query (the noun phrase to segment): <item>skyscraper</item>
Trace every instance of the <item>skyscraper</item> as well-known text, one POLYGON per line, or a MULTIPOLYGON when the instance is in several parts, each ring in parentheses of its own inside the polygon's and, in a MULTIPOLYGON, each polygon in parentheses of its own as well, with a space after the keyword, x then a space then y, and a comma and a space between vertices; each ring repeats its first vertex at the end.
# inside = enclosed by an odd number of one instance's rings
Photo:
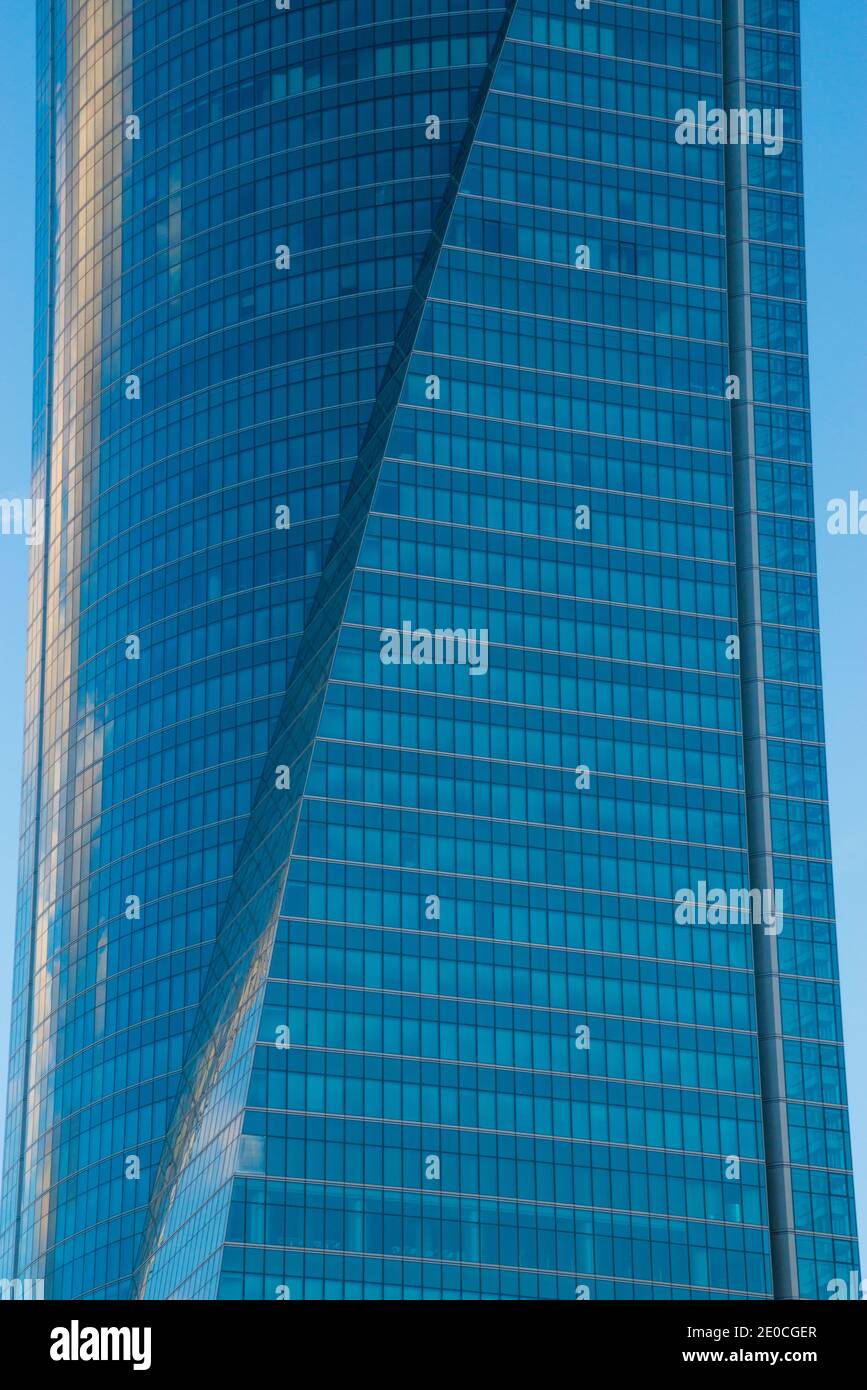
POLYGON ((805 320, 796 0, 222 0, 39 0, 39 149, 33 499, 45 501, 45 540, 33 548, 20 875, 0 1277, 41 1278, 52 1298, 821 1298, 858 1268, 834 934, 816 601, 805 320))

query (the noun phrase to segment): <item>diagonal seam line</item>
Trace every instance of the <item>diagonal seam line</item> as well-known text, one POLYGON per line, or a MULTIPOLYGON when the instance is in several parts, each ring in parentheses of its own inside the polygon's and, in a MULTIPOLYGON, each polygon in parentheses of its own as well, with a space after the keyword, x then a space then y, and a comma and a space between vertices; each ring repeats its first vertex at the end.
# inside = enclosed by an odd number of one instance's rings
POLYGON ((143 1299, 177 1184, 192 1153, 198 1130, 214 1085, 267 972, 325 697, 377 482, 432 283, 461 184, 518 0, 508 0, 498 33, 395 338, 300 645, 275 732, 250 815, 183 1064, 181 1082, 159 1162, 134 1275, 135 1296, 143 1299), (282 815, 275 812, 274 768, 289 766, 291 787, 301 782, 282 815))

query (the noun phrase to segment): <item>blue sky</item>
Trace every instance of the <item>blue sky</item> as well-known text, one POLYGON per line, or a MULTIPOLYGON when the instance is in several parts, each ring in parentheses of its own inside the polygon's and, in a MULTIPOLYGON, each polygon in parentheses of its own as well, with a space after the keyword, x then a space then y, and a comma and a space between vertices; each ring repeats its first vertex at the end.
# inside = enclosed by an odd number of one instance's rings
MULTIPOLYGON (((862 1244, 867 1229, 867 882, 867 536, 829 536, 825 527, 826 501, 857 491, 867 500, 867 384, 865 380, 864 326, 867 321, 867 276, 863 237, 867 219, 867 126, 864 97, 867 50, 867 5, 864 0, 802 0, 808 287, 818 552, 832 831, 850 1104, 862 1244)), ((0 497, 27 497, 29 492, 33 234, 34 0, 5 0, 0 57, 0 185, 7 193, 0 203, 0 497)), ((6 625, 0 669, 0 712, 5 733, 0 743, 0 1095, 4 1109, 17 858, 26 604, 26 548, 21 537, 0 537, 0 588, 6 625)))

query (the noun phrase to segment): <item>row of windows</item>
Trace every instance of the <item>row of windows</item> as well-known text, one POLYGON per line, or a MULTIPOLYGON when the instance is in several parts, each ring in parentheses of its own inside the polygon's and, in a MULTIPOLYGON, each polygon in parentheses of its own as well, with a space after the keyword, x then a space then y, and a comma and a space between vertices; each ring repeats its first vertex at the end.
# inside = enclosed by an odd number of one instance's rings
MULTIPOLYGON (((263 1250, 255 1246, 226 1246, 216 1297, 220 1299, 389 1300, 556 1300, 597 1299, 610 1300, 768 1297, 771 1281, 767 1253, 685 1252, 656 1243, 652 1248, 628 1242, 618 1245, 616 1265, 621 1275, 597 1276, 591 1251, 585 1266, 560 1277, 552 1268, 527 1268, 519 1258, 517 1237, 508 1241, 509 1267, 448 1259, 442 1252, 429 1260, 402 1256, 326 1253, 323 1240, 302 1250, 263 1250), (659 1282, 654 1281, 650 1270, 659 1271, 659 1282)), ((574 1256, 559 1263, 555 1246, 543 1246, 542 1258, 560 1268, 575 1263, 574 1256)), ((830 1265, 832 1274, 847 1266, 841 1254, 840 1263, 830 1265)), ((456 1240, 449 1248, 450 1253, 459 1248, 456 1240)))
MULTIPOLYGON (((590 1169, 590 1142, 652 1146, 717 1155, 721 1171, 727 1154, 745 1160, 761 1158, 761 1108, 752 1100, 727 1101, 708 1092, 682 1092, 683 1109, 652 1107, 644 1096, 634 1095, 632 1104, 622 1104, 614 1086, 596 1083, 601 1096, 597 1104, 557 1102, 471 1090, 461 1094, 447 1079, 426 1089, 408 1079, 389 1081, 340 1074, 353 1059, 339 1060, 325 1075, 288 1071, 292 1108, 290 1112, 246 1110, 245 1129, 263 1137, 268 1126, 288 1137, 276 1139, 272 1155, 256 1154, 257 1171, 265 1161, 270 1176, 316 1175, 322 1168, 323 1148, 333 1151, 334 1178, 364 1176, 367 1182, 419 1188, 425 1186, 420 1160, 427 1151, 439 1157, 443 1188, 479 1194, 483 1171, 488 1181, 484 1196, 536 1198, 536 1170, 561 1167, 570 1188, 582 1171, 590 1169), (457 1120, 460 1096, 465 1095, 468 1114, 478 1111, 482 1128, 457 1120), (504 1159, 497 1185, 496 1158, 504 1159), (313 1150, 305 1159, 305 1143, 313 1150)), ((815 1107, 817 1115, 839 1118, 839 1112, 815 1107)), ((301 1062, 322 1061, 322 1054, 307 1054, 301 1062)))
POLYGON ((691 25, 688 20, 673 19, 664 11, 648 15, 624 6, 599 7, 599 18, 592 11, 578 16, 552 15, 546 2, 542 13, 533 6, 517 6, 510 27, 510 35, 517 40, 531 41, 536 44, 613 57, 634 62, 650 62, 671 67, 698 69, 713 73, 718 72, 720 62, 719 33, 715 26, 691 25))
MULTIPOLYGON (((446 248, 441 256, 433 291, 437 298, 477 304, 498 303, 502 310, 528 312, 545 317, 563 317, 595 324, 609 324, 632 330, 649 331, 705 340, 722 339, 725 307, 720 294, 682 285, 561 267, 446 248)), ((685 426, 675 440, 653 428, 655 418, 647 432, 647 442, 674 443, 703 449, 710 445, 708 439, 693 439, 685 426)), ((564 421, 545 418, 544 424, 579 428, 564 421)), ((725 450, 725 437, 709 446, 725 450)), ((615 428, 610 432, 624 434, 630 431, 615 428)), ((598 422, 592 428, 606 428, 598 422)), ((490 415, 503 413, 492 409, 490 415)))
MULTIPOLYGON (((387 481, 393 474, 395 464, 402 461, 448 469, 459 485, 462 471, 483 475, 476 484, 486 490, 503 477, 520 482, 521 491, 533 497, 537 481, 555 485, 626 491, 638 495, 731 507, 731 474, 724 455, 668 446, 652 441, 642 442, 595 436, 574 440, 565 432, 487 418, 482 420, 446 414, 445 420, 430 411, 404 407, 397 413, 381 475, 387 481)), ((783 465, 764 465, 780 472, 783 465)))
MULTIPOLYGON (((402 1052, 402 1025, 390 1021, 405 1016, 410 1055, 430 1054, 452 1061, 498 1062, 502 1065, 605 1072, 606 1013, 628 1020, 645 1019, 647 1024, 677 1025, 666 1047, 647 1039, 649 1077, 664 1058, 661 1080, 678 1084, 717 1086, 712 1055, 717 1047, 725 1057, 726 1044, 713 1036, 713 1030, 751 1029, 753 1003, 748 975, 691 973, 684 965, 669 984, 650 967, 636 980, 636 971, 616 958, 588 956, 581 962, 588 973, 575 979, 556 970, 557 959, 544 958, 513 982, 504 981, 505 971, 443 969, 420 971, 418 989, 408 988, 415 970, 400 971, 401 958, 376 952, 376 930, 370 927, 372 953, 361 980, 351 981, 359 966, 336 950, 321 962, 315 953, 310 967, 289 984, 270 981, 268 998, 276 1007, 263 1029, 273 1039, 275 1028, 290 1018, 300 1022, 301 1041, 309 1046, 363 1047, 367 1052, 402 1052), (445 996, 424 987, 436 974, 439 988, 466 982, 480 991, 479 997, 445 996), (687 1057, 679 1073, 678 1053, 707 1052, 706 1065, 687 1057), (596 1057, 593 1041, 601 1039, 602 1056, 596 1057), (317 971, 329 979, 316 982, 317 971)), ((832 984, 787 979, 784 993, 789 1033, 796 1036, 800 1027, 839 1043, 839 1013, 832 984)), ((626 1058, 615 1042, 611 1067, 638 1065, 640 1054, 627 1046, 626 1058)), ((748 1078, 738 1071, 737 1086, 742 1089, 748 1078)), ((722 1073, 731 1087, 733 1073, 722 1073)), ((743 925, 728 928, 744 934, 743 925)))
MULTIPOLYGON (((736 732, 740 727, 740 705, 736 689, 727 695, 720 673, 715 678, 718 683, 714 690, 710 671, 666 670, 655 664, 627 666, 620 661, 605 662, 586 657, 567 659, 554 654, 525 651, 523 663, 508 671, 508 682, 501 685, 496 667, 489 669, 483 693, 473 698, 549 707, 562 711, 580 708, 606 715, 706 727, 716 730, 736 732)), ((364 676, 361 657, 362 637, 351 628, 344 628, 333 674, 336 680, 359 680, 364 676)), ((434 686, 440 695, 467 695, 463 688, 455 692, 445 677, 429 683, 425 674, 457 670, 466 675, 462 668, 413 667, 400 669, 400 686, 407 692, 431 693, 434 686)), ((384 674, 393 668, 383 667, 377 651, 369 651, 371 669, 366 683, 374 686, 385 685, 384 674)))
MULTIPOLYGON (((747 970, 753 965, 747 933, 733 932, 727 923, 711 923, 704 929, 675 923, 671 900, 633 899, 589 891, 579 886, 569 888, 427 875, 416 870, 309 860, 292 857, 283 910, 288 917, 302 916, 314 933, 321 924, 368 923, 388 929, 413 932, 421 929, 423 903, 432 891, 441 898, 441 918, 437 928, 437 950, 449 952, 447 941, 452 933, 481 942, 507 941, 598 952, 615 952, 747 970)), ((828 940, 829 924, 804 923, 800 939, 828 940)), ((789 930, 796 934, 800 924, 789 919, 789 930)))
POLYGON ((588 53, 531 45, 510 34, 494 78, 494 90, 582 107, 621 112, 628 116, 670 119, 679 108, 696 107, 698 100, 706 99, 716 90, 721 79, 718 64, 712 74, 635 62, 627 67, 612 57, 597 57, 588 53))
POLYGON ((371 685, 364 687, 334 681, 319 728, 320 738, 385 746, 386 766, 393 767, 392 750, 398 748, 410 753, 433 749, 447 761, 450 755, 531 764, 545 762, 564 764, 556 755, 559 749, 584 747, 586 739, 593 754, 588 766, 627 776, 735 788, 740 785, 738 736, 657 723, 607 718, 591 705, 592 685, 581 685, 578 690, 578 709, 559 711, 477 700, 451 700, 371 685))
MULTIPOLYGON (((274 982, 281 979, 419 994, 453 996, 464 1001, 533 1006, 546 1012, 524 1018, 525 1029, 540 1029, 542 1045, 562 1071, 567 1063, 593 1066, 597 1059, 577 1045, 568 1021, 546 1018, 546 1013, 571 1012, 582 1021, 586 1012, 721 1027, 751 1029, 752 982, 747 972, 721 973, 705 968, 584 953, 579 962, 572 952, 511 947, 501 944, 477 958, 468 941, 461 952, 441 946, 434 933, 407 936, 384 933, 373 925, 359 928, 319 927, 311 923, 309 937, 300 942, 298 927, 290 929, 288 942, 274 955, 260 1035, 273 1041, 275 1021, 285 1018, 287 988, 274 982), (562 1039, 554 1035, 562 1023, 562 1039)), ((788 1002, 796 986, 803 1005, 820 1015, 836 1005, 832 984, 789 980, 783 996, 788 1002)), ((684 1034, 667 1034, 669 1043, 684 1042, 684 1034)), ((622 1025, 638 1041, 637 1024, 622 1025)), ((443 1019, 456 1013, 453 1003, 443 1012, 443 1019)), ((733 921, 730 930, 744 929, 741 923, 733 921)), ((651 1038, 643 1024, 640 1038, 651 1038)), ((364 1001, 355 1000, 353 1007, 360 1010, 364 1001)), ((712 1040, 704 1036, 705 1052, 712 1040)), ((609 1030, 601 1024, 603 1040, 609 1030)), ((432 909, 425 906, 425 922, 432 909)))
MULTIPOLYGON (((478 468, 467 469, 394 460, 384 463, 375 500, 376 515, 399 516, 451 526, 469 526, 520 535, 537 540, 579 541, 581 549, 574 552, 576 587, 583 593, 581 566, 599 564, 601 571, 592 592, 602 598, 605 591, 595 586, 603 581, 606 558, 611 571, 609 583, 624 582, 623 596, 641 602, 639 595, 655 586, 658 597, 650 606, 713 611, 712 585, 731 593, 732 578, 725 570, 700 563, 690 564, 689 549, 695 555, 731 562, 733 548, 722 544, 732 533, 732 514, 725 509, 588 486, 583 482, 550 484, 487 473, 478 468), (624 556, 594 554, 587 542, 665 554, 658 558, 645 553, 640 576, 624 556), (677 601, 680 583, 705 595, 704 605, 677 601), (578 506, 588 507, 586 519, 577 513, 578 506), (584 519, 588 524, 582 533, 577 524, 584 519)), ((576 459, 574 473, 589 473, 576 459)))
MULTIPOLYGON (((673 602, 650 606, 682 609, 687 613, 702 612, 694 600, 701 591, 708 601, 708 609, 734 621, 732 582, 733 542, 731 513, 683 509, 595 493, 561 491, 556 523, 553 508, 547 509, 546 520, 556 535, 550 540, 504 522, 521 519, 519 506, 510 507, 507 518, 493 488, 489 497, 474 479, 471 514, 468 500, 456 520, 449 516, 451 474, 440 473, 434 480, 438 486, 422 494, 422 509, 431 517, 417 519, 413 508, 399 508, 399 496, 395 496, 391 516, 379 513, 372 529, 384 568, 417 568, 404 562, 408 549, 418 547, 417 573, 434 572, 438 578, 517 587, 560 595, 564 601, 573 596, 603 601, 607 568, 626 583, 629 561, 622 557, 587 552, 599 548, 648 552, 648 580, 657 572, 678 581, 665 585, 673 602), (678 603, 678 592, 692 596, 692 602, 678 603), (716 562, 716 566, 701 564, 702 559, 716 562), (495 514, 490 523, 485 512, 495 514)), ((385 500, 389 494, 381 488, 379 496, 385 500)), ((641 580, 630 586, 641 591, 641 580)))
POLYGON ((620 167, 615 169, 586 162, 571 164, 563 159, 553 159, 542 152, 503 149, 494 144, 475 144, 462 183, 462 195, 472 199, 485 198, 499 206, 512 202, 572 215, 682 229, 685 236, 695 233, 722 235, 722 188, 716 184, 620 167))
MULTIPOLYGON (((586 1211, 570 1212, 566 1206, 571 1197, 590 1199, 600 1208, 611 1206, 636 1213, 635 1227, 628 1236, 640 1240, 644 1220, 637 1214, 647 1210, 664 1240, 678 1238, 665 1232, 665 1221, 687 1216, 692 1222, 745 1222, 758 1226, 764 1212, 757 1180, 761 1181, 761 1170, 741 1169, 745 1180, 728 1184, 715 1174, 684 1182, 674 1178, 647 1178, 619 1173, 574 1174, 554 1164, 541 1163, 538 1170, 541 1202, 554 1197, 555 1185, 559 1207, 532 1214, 518 1207, 518 1224, 563 1234, 610 1228, 610 1223, 623 1220, 599 1210, 594 1221, 586 1211)), ((441 1235, 441 1227, 460 1220, 466 1242, 478 1241, 482 1229, 515 1224, 516 1204, 507 1197, 497 1202, 452 1196, 445 1190, 439 1199, 422 1192, 371 1193, 370 1204, 375 1212, 378 1198, 392 1217, 404 1217, 405 1229, 423 1226, 441 1235)), ((303 1189, 297 1184, 246 1182, 251 1198, 243 1225, 230 1215, 228 1240, 266 1241, 272 1245, 316 1244, 302 1237, 304 1212, 303 1189), (256 1201, 252 1194, 264 1187, 265 1200, 256 1201)), ((328 1193, 329 1225, 343 1227, 343 1218, 353 1224, 355 1190, 345 1194, 346 1204, 338 1207, 334 1190, 328 1193)), ((241 1137, 241 1171, 253 1171, 263 1147, 252 1134, 241 1137)), ((341 1178, 330 1144, 324 1154, 328 1177, 334 1183, 341 1178)), ((382 1249, 376 1237, 361 1249, 372 1255, 382 1249)), ((690 1230, 689 1239, 707 1239, 707 1233, 690 1230)), ((407 1183, 408 1188, 425 1186, 420 1174, 419 1181, 407 1183)), ((347 1147, 347 1161, 356 1156, 354 1146, 347 1147)), ((729 1230, 728 1236, 736 1247, 738 1238, 729 1230)), ((418 1154, 418 1167, 423 1170, 424 1157, 418 1154)), ((482 1173, 492 1160, 481 1160, 482 1173)), ((315 1181, 307 1187, 309 1191, 319 1186, 315 1181)), ((407 1168, 413 1161, 407 1154, 407 1168)))
MULTIPOLYGON (((571 765, 525 767, 511 759, 503 766, 480 759, 452 761, 447 756, 426 757, 402 750, 398 753, 356 744, 347 745, 330 742, 319 744, 319 759, 312 769, 305 793, 311 796, 362 801, 369 806, 382 803, 408 810, 416 805, 442 816, 457 811, 477 819, 564 826, 577 824, 579 829, 717 844, 741 844, 744 836, 743 809, 739 795, 720 794, 714 789, 618 781, 615 774, 602 772, 588 763, 587 791, 576 804, 571 795, 576 776, 571 765)), ((580 752, 585 758, 591 750, 582 743, 580 752)))
POLYGON ((721 345, 687 342, 647 332, 636 333, 611 325, 598 326, 561 319, 537 319, 527 314, 504 314, 496 306, 476 307, 450 303, 446 305, 434 300, 422 321, 414 350, 417 361, 436 350, 444 356, 477 356, 502 365, 592 377, 608 376, 623 383, 703 391, 724 381, 727 362, 721 345))

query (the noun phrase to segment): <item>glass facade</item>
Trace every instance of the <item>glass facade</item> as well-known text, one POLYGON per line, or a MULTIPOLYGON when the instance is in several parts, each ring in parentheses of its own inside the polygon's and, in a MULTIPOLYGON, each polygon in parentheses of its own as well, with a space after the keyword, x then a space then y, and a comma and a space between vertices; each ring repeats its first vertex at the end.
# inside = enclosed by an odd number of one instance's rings
POLYGON ((0 1276, 44 1279, 47 1298, 819 1299, 858 1268, 834 932, 819 656, 807 386, 797 4, 792 0, 222 0, 40 0, 34 492, 46 501, 46 544, 33 548, 21 850, 0 1276), (759 115, 751 143, 735 139, 734 107, 759 115))

